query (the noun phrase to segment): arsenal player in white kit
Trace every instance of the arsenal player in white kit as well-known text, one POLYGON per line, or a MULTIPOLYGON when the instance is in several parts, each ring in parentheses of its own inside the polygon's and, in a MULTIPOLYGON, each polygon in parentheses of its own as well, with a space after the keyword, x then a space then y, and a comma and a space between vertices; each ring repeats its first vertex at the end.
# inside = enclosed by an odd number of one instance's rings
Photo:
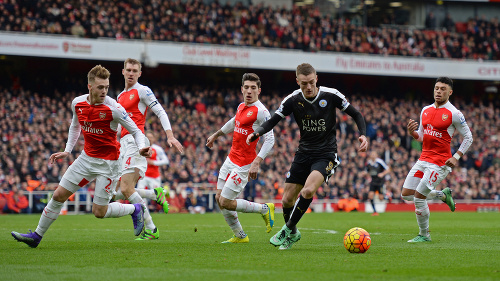
POLYGON ((268 119, 270 118, 270 113, 258 99, 261 89, 261 82, 259 77, 253 73, 247 73, 243 75, 241 91, 243 95, 244 102, 239 105, 235 116, 228 121, 222 128, 208 138, 205 146, 212 148, 215 140, 220 136, 233 132, 233 140, 230 152, 220 170, 218 178, 216 199, 227 223, 233 231, 234 236, 228 240, 221 243, 248 243, 249 239, 247 235, 243 230, 238 218, 237 211, 248 213, 260 213, 266 224, 266 231, 270 232, 274 224, 274 212, 275 206, 271 203, 260 204, 241 199, 237 199, 243 190, 248 181, 248 177, 256 179, 260 164, 270 151, 274 143, 274 138, 273 131, 264 134, 264 142, 258 154, 256 152, 256 141, 248 145, 246 141, 247 136, 268 119))
POLYGON ((145 147, 145 138, 143 134, 129 117, 124 109, 114 100, 107 96, 110 72, 104 67, 97 65, 88 72, 88 86, 89 94, 83 95, 74 99, 71 106, 73 114, 73 118, 69 131, 68 139, 64 152, 58 152, 51 155, 48 162, 52 163, 69 156, 77 141, 81 131, 85 140, 84 148, 80 156, 72 163, 63 176, 51 199, 45 207, 35 232, 24 234, 12 232, 13 237, 17 240, 25 243, 33 248, 37 247, 45 233, 53 222, 57 219, 65 201, 75 192, 90 182, 96 180, 92 211, 97 218, 121 217, 127 215, 132 215, 136 237, 140 235, 144 227, 143 208, 141 204, 131 204, 109 203, 114 191, 115 185, 120 173, 119 153, 120 145, 116 139, 118 124, 127 129, 133 136, 133 140, 139 149, 141 156, 150 157, 149 147, 145 147))
MULTIPOLYGON (((167 114, 149 87, 139 84, 138 80, 141 75, 141 62, 130 58, 124 61, 124 68, 122 71, 125 81, 125 89, 118 95, 117 100, 119 104, 123 106, 131 118, 143 133, 146 119, 147 110, 150 109, 157 115, 166 134, 168 145, 176 147, 179 152, 183 153, 183 148, 179 141, 174 137, 167 114)), ((144 177, 147 166, 147 162, 145 158, 140 156, 137 147, 133 141, 131 136, 126 128, 122 128, 120 142, 121 146, 122 174, 120 182, 120 186, 123 197, 132 203, 140 203, 146 206, 142 196, 134 189, 139 179, 144 177)), ((148 209, 146 208, 144 213, 145 225, 145 232, 136 240, 150 240, 159 238, 159 233, 153 221, 148 209)), ((156 199, 157 202, 163 205, 164 209, 168 207, 163 188, 156 188, 151 199, 156 199)), ((147 194, 142 194, 147 198, 147 194)))
POLYGON ((462 113, 448 101, 453 92, 453 80, 447 77, 441 77, 436 80, 434 88, 434 103, 423 108, 420 115, 420 125, 410 118, 407 128, 413 138, 423 142, 421 156, 409 172, 403 185, 402 198, 408 201, 414 201, 416 217, 420 232, 418 236, 408 241, 412 243, 417 242, 431 242, 429 231, 429 210, 427 200, 438 198, 447 204, 452 212, 455 210, 455 204, 451 195, 451 191, 448 187, 440 191, 435 190, 436 186, 445 178, 458 163, 459 159, 466 153, 473 141, 472 134, 462 113), (463 140, 457 152, 452 156, 450 142, 457 130, 463 136, 463 140))

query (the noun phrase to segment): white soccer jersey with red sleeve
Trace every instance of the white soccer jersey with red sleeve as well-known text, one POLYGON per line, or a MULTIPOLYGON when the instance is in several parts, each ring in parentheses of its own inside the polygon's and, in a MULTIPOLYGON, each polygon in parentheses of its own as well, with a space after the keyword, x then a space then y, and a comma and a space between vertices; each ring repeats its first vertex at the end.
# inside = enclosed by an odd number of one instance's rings
MULTIPOLYGON (((250 134, 263 123, 270 118, 270 113, 260 101, 257 101, 247 106, 243 103, 240 104, 237 109, 236 115, 225 124, 221 129, 224 134, 234 132, 232 146, 228 157, 233 163, 241 167, 252 163, 252 161, 257 157, 256 149, 257 141, 253 142, 248 145, 246 142, 247 136, 250 134)), ((274 143, 274 135, 272 130, 262 136, 264 137, 264 143, 259 152, 258 156, 264 159, 273 147, 274 143)))
POLYGON ((447 103, 440 107, 436 108, 435 104, 430 105, 423 108, 420 115, 420 124, 417 132, 419 136, 419 140, 423 141, 422 152, 419 160, 433 163, 439 166, 444 166, 446 161, 452 157, 451 150, 451 139, 457 130, 462 135, 464 139, 460 146, 459 151, 465 154, 473 141, 472 134, 462 113, 448 101, 447 103))
MULTIPOLYGON (((167 114, 159 102, 150 88, 139 83, 137 83, 127 90, 120 93, 117 98, 118 103, 123 106, 129 115, 143 133, 144 133, 144 125, 145 125, 147 109, 150 108, 157 116, 160 120, 164 130, 171 130, 171 126, 167 114)), ((122 138, 129 133, 125 128, 122 128, 121 135, 122 138)))
POLYGON ((73 114, 73 118, 70 126, 68 138, 64 152, 71 152, 78 139, 81 129, 84 139, 84 152, 91 157, 107 160, 117 160, 119 156, 119 151, 120 145, 116 138, 118 124, 130 131, 134 137, 139 148, 145 147, 145 137, 134 123, 128 116, 125 110, 116 101, 109 97, 106 97, 103 103, 91 105, 88 100, 88 94, 74 98, 71 107, 73 114))
POLYGON ((168 157, 162 147, 159 146, 155 144, 152 144, 151 147, 152 151, 152 155, 149 159, 153 161, 153 164, 148 164, 147 171, 146 169, 145 176, 147 177, 156 178, 160 177, 160 173, 159 168, 161 166, 167 165, 170 163, 168 157))

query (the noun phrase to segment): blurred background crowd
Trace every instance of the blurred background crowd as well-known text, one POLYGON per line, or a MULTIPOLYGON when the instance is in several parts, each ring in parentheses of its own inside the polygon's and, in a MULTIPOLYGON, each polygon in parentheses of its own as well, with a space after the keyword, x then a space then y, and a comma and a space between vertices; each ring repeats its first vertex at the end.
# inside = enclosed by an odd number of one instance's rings
MULTIPOLYGON (((64 150, 71 117, 70 105, 73 98, 85 92, 54 93, 48 97, 21 88, 17 90, 0 88, 0 133, 2 140, 0 155, 0 186, 4 193, 12 192, 18 195, 28 191, 54 189, 67 168, 83 148, 83 139, 79 141, 68 159, 59 161, 56 165, 49 166, 47 160, 52 153, 64 150)), ((171 121, 174 134, 185 147, 184 156, 166 146, 166 136, 162 131, 158 118, 154 114, 147 119, 146 130, 158 131, 159 139, 158 144, 165 148, 171 164, 163 170, 163 179, 173 193, 185 196, 215 189, 219 169, 228 153, 232 139, 231 135, 220 137, 211 151, 205 145, 207 137, 220 128, 234 115, 236 107, 242 100, 238 84, 232 89, 208 89, 190 85, 184 85, 156 91, 156 95, 165 108, 171 121)), ((388 200, 399 200, 401 187, 408 172, 420 155, 421 144, 407 135, 406 126, 408 118, 418 118, 421 108, 429 103, 396 98, 388 100, 364 95, 344 93, 352 104, 361 110, 366 119, 368 136, 370 140, 370 150, 375 150, 393 169, 387 177, 385 195, 388 200)), ((474 142, 467 153, 460 161, 460 166, 440 185, 451 186, 457 199, 486 199, 499 200, 500 176, 500 142, 499 138, 500 118, 500 108, 492 102, 476 104, 465 102, 458 96, 451 100, 465 115, 474 137, 474 142)), ((362 177, 367 159, 367 154, 357 152, 357 128, 349 115, 338 112, 338 150, 342 163, 333 177, 317 193, 317 199, 339 199, 345 191, 361 200, 365 200, 369 189, 370 177, 362 177)), ((273 150, 263 162, 258 179, 250 181, 245 191, 245 197, 265 200, 280 199, 283 191, 284 179, 298 145, 299 130, 292 116, 281 121, 274 129, 276 140, 273 150)), ((290 93, 261 94, 261 100, 272 113, 277 109, 282 98, 290 93)), ((451 150, 457 150, 462 138, 454 137, 451 150)), ((181 210, 185 202, 177 202, 181 210)))
POLYGON ((89 38, 100 38, 150 40, 199 43, 291 49, 297 49, 309 52, 342 52, 405 56, 484 60, 500 60, 500 29, 498 17, 488 18, 484 16, 472 17, 463 22, 455 22, 449 13, 442 22, 438 22, 433 13, 429 13, 422 29, 404 25, 394 25, 395 21, 394 15, 387 15, 377 26, 368 22, 365 26, 358 15, 347 18, 337 18, 330 14, 323 15, 318 7, 310 6, 294 6, 290 9, 267 6, 262 3, 245 5, 239 2, 233 5, 227 2, 223 5, 216 1, 209 3, 201 0, 181 1, 161 1, 157 0, 139 1, 71 1, 49 0, 34 1, 24 0, 18 1, 12 0, 0 5, 0 30, 75 36, 89 38))
MULTIPOLYGON (((497 17, 490 18, 478 17, 455 23, 449 15, 439 25, 430 13, 424 28, 390 25, 394 19, 388 18, 378 25, 364 25, 356 18, 337 18, 321 14, 317 7, 274 8, 260 4, 221 4, 217 1, 207 4, 203 1, 109 1, 12 0, 0 2, 0 30, 97 38, 152 40, 291 49, 298 49, 308 52, 344 52, 388 55, 482 60, 500 60, 500 29, 497 17)), ((85 83, 79 78, 69 77, 49 83, 28 81, 13 75, 0 85, 0 207, 0 212, 41 212, 47 197, 34 198, 33 210, 28 210, 25 193, 33 191, 54 190, 65 171, 83 148, 83 138, 76 146, 71 157, 49 167, 47 160, 52 153, 64 150, 71 118, 70 104, 73 98, 85 93, 85 83)), ((176 137, 186 147, 184 156, 166 146, 166 137, 156 116, 149 116, 145 129, 158 132, 158 144, 164 147, 170 160, 170 165, 162 170, 162 179, 171 188, 173 210, 184 211, 189 207, 184 203, 206 205, 207 198, 200 195, 214 189, 219 169, 230 149, 232 135, 220 137, 212 150, 205 147, 206 139, 234 115, 236 107, 241 101, 240 84, 195 85, 190 81, 171 81, 156 77, 143 84, 150 86, 167 111, 176 137)), ((431 104, 432 83, 428 85, 427 98, 394 94, 397 90, 390 89, 391 95, 370 95, 357 88, 342 91, 350 102, 362 112, 367 123, 370 146, 392 169, 386 180, 385 198, 398 202, 405 177, 420 154, 421 145, 406 134, 406 123, 409 118, 417 119, 423 106, 431 104)), ((474 136, 474 143, 453 172, 440 186, 451 186, 457 199, 500 199, 500 107, 497 99, 463 98, 461 89, 451 99, 452 103, 463 112, 474 136)), ((347 193, 360 200, 367 200, 370 178, 363 175, 368 155, 357 152, 357 128, 351 118, 338 111, 338 150, 342 163, 336 173, 316 194, 317 199, 338 199, 347 193)), ((262 201, 281 198, 285 177, 298 145, 299 131, 292 116, 281 121, 274 129, 276 144, 262 165, 258 179, 250 181, 245 191, 245 197, 262 201)), ((264 83, 261 100, 272 114, 290 91, 278 87, 268 92, 264 83)), ((110 96, 115 97, 124 84, 113 83, 110 96)), ((454 137, 452 144, 452 152, 459 148, 461 137, 454 137)), ((319 85, 336 88, 335 82, 320 80, 319 85)), ((84 188, 92 193, 93 183, 84 188)), ((115 71, 113 77, 121 76, 115 71)))

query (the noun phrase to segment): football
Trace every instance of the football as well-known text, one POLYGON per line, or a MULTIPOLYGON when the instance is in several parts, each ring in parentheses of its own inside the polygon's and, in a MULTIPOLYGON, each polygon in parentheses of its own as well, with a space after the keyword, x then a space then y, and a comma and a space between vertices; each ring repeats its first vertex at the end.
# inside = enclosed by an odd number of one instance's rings
POLYGON ((369 233, 365 229, 357 227, 354 227, 347 231, 344 237, 344 245, 347 250, 351 253, 364 253, 370 248, 371 244, 371 238, 369 233))

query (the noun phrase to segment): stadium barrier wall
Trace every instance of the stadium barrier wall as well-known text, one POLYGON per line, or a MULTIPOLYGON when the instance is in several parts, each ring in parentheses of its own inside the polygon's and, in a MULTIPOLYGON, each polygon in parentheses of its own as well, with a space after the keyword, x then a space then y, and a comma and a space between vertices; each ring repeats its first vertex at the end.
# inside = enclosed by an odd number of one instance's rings
MULTIPOLYGON (((75 215, 80 214, 91 213, 92 209, 92 205, 93 193, 86 191, 77 191, 71 199, 65 202, 61 213, 75 215)), ((500 212, 500 201, 496 200, 455 200, 456 204, 456 212, 500 212)), ((375 203, 378 213, 389 212, 414 212, 415 208, 413 202, 400 201, 388 203, 376 200, 375 203)), ((337 199, 315 199, 312 203, 309 212, 338 212, 337 199)), ((28 198, 29 206, 33 211, 34 203, 34 196, 44 196, 47 201, 52 197, 53 191, 35 191, 24 193, 28 198)), ((200 194, 208 196, 208 209, 219 213, 219 209, 214 199, 217 191, 198 191, 200 194)), ((439 200, 429 201, 429 207, 432 212, 449 211, 448 206, 439 200)), ((277 213, 282 211, 281 199, 266 200, 261 198, 256 198, 256 202, 264 203, 269 202, 276 204, 277 213)), ((373 212, 371 204, 360 202, 358 212, 365 212, 369 213, 373 212)), ((179 194, 185 198, 185 194, 179 194)))
POLYGON ((469 60, 438 59, 414 57, 388 56, 327 52, 308 53, 297 50, 230 46, 137 40, 89 39, 76 37, 21 33, 0 31, 0 54, 9 55, 46 57, 114 61, 121 61, 128 57, 142 60, 147 67, 155 67, 159 64, 188 65, 216 67, 226 67, 294 71, 297 65, 306 61, 312 64, 318 72, 351 74, 435 78, 447 73, 457 79, 489 80, 494 81, 500 79, 500 67, 498 62, 469 60))

